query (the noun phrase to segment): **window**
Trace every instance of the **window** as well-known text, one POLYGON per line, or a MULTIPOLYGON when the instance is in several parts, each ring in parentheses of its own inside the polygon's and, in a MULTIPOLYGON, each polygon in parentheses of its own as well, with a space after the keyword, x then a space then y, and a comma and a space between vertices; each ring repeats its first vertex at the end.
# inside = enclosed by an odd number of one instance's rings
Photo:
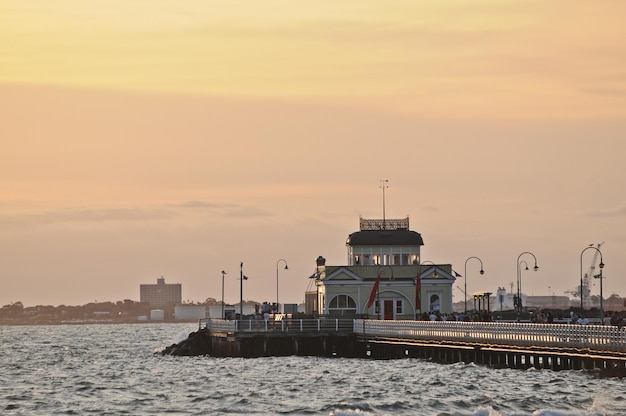
POLYGON ((398 299, 397 301, 396 299, 396 315, 400 315, 404 313, 403 302, 403 300, 402 299, 398 299))
POLYGON ((349 296, 344 294, 340 294, 331 299, 329 303, 329 314, 334 315, 352 315, 356 314, 357 310, 356 303, 353 298, 349 296))
POLYGON ((438 294, 434 294, 430 296, 429 309, 431 311, 440 311, 440 298, 438 294))

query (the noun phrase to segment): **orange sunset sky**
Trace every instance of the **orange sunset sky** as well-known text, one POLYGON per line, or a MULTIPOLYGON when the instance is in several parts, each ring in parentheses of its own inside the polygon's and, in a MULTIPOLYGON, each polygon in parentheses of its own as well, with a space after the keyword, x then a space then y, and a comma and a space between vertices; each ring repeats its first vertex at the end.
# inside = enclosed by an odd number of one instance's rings
MULTIPOLYGON (((530 295, 563 294, 579 285, 581 251, 591 243, 604 243, 604 294, 626 295, 626 137, 626 2, 473 0, 469 1, 292 1, 56 0, 1 0, 0 13, 0 303, 69 305, 139 298, 139 285, 164 277, 168 283, 183 283, 183 300, 198 301, 221 297, 221 270, 226 270, 226 302, 239 302, 239 262, 244 261, 244 299, 274 302, 276 295, 276 263, 285 258, 290 270, 280 270, 280 302, 302 303, 319 255, 332 265, 347 264, 345 238, 358 229, 359 217, 382 218, 381 178, 389 180, 385 195, 387 218, 410 217, 411 228, 423 235, 422 260, 451 264, 462 275, 467 257, 480 256, 486 272, 480 277, 477 264, 468 262, 467 291, 494 291, 516 281, 517 255, 529 250, 539 259, 539 272, 523 272, 523 291, 530 295)), ((594 255, 589 249, 582 258, 585 272, 594 255)), ((464 299, 455 284, 454 301, 464 299)), ((591 293, 600 294, 597 279, 591 293)))

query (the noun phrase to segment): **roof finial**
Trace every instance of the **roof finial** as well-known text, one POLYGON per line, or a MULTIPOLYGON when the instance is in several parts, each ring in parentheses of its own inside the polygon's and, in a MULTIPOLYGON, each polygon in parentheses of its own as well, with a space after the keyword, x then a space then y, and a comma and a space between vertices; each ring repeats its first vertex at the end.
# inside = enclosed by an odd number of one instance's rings
POLYGON ((386 225, 385 208, 385 188, 388 188, 388 185, 385 184, 388 183, 388 179, 382 179, 384 180, 380 180, 381 184, 380 188, 382 188, 382 192, 383 212, 383 223, 382 225, 383 229, 386 229, 386 225))

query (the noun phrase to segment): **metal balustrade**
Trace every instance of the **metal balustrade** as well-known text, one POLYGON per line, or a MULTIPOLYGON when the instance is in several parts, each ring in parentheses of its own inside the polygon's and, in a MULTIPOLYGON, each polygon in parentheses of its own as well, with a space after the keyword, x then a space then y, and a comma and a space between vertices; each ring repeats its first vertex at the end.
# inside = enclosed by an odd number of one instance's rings
POLYGON ((614 326, 564 324, 509 323, 501 322, 468 322, 446 321, 385 321, 356 319, 354 323, 354 333, 370 336, 379 336, 387 338, 462 342, 478 344, 494 344, 512 346, 529 346, 563 348, 586 348, 592 350, 622 352, 626 351, 626 331, 614 326))
POLYGON ((221 332, 278 332, 290 333, 301 332, 318 333, 339 332, 352 333, 354 328, 354 319, 333 319, 325 318, 323 319, 293 319, 271 320, 255 319, 233 320, 211 319, 199 319, 199 329, 206 329, 221 332))

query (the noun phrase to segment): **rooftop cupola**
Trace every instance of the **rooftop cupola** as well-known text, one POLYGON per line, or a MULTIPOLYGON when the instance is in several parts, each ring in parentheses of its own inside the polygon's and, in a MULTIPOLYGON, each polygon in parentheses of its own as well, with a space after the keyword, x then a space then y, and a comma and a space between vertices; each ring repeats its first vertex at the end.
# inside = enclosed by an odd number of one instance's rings
POLYGON ((409 217, 402 219, 368 219, 360 218, 360 230, 349 235, 346 241, 349 265, 406 265, 419 263, 420 247, 424 244, 420 233, 409 230, 409 217))

